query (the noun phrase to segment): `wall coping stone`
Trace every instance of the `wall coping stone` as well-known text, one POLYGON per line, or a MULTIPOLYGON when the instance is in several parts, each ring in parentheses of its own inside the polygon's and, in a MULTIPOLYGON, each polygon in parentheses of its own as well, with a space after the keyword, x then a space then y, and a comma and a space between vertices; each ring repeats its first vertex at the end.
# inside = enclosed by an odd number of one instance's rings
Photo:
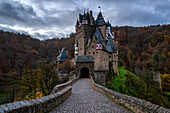
POLYGON ((165 108, 147 101, 139 99, 135 97, 130 96, 122 94, 119 93, 109 89, 94 82, 93 78, 91 77, 93 76, 90 76, 92 83, 93 88, 98 91, 104 94, 110 98, 117 103, 123 106, 136 113, 136 112, 138 113, 149 112, 154 113, 152 112, 161 113, 170 113, 170 109, 165 108))
POLYGON ((63 101, 70 95, 71 95, 72 91, 72 87, 71 87, 73 84, 74 83, 79 79, 79 76, 74 79, 69 81, 69 82, 63 84, 57 85, 53 88, 53 90, 51 94, 43 97, 30 100, 16 101, 18 102, 9 103, 0 105, 0 113, 13 112, 38 112, 39 109, 39 112, 47 112, 53 109, 63 101))

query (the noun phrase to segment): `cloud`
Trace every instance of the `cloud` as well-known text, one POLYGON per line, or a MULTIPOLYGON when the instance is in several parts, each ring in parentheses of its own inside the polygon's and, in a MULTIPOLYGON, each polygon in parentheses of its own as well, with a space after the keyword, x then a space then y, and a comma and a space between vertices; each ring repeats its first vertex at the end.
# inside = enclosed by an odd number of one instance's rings
POLYGON ((83 13, 88 8, 91 10, 93 10, 95 18, 96 18, 99 11, 98 6, 101 6, 103 15, 104 15, 106 21, 109 19, 113 25, 124 26, 122 25, 139 26, 143 26, 153 24, 170 24, 170 0, 163 0, 165 1, 160 0, 154 1, 156 0, 141 0, 143 1, 135 0, 79 0, 41 0, 41 2, 38 0, 6 0, 4 1, 0 1, 0 28, 12 30, 21 32, 21 31, 29 34, 34 37, 41 39, 46 39, 56 37, 62 37, 66 36, 72 32, 75 32, 74 27, 79 13, 83 13))

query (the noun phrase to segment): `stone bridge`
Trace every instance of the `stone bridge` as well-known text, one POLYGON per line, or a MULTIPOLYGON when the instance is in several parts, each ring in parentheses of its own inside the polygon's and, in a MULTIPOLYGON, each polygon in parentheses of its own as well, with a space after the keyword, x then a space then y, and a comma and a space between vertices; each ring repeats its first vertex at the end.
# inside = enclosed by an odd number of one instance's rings
POLYGON ((94 82, 93 78, 90 75, 90 78, 84 78, 78 79, 81 77, 76 77, 76 78, 66 83, 55 86, 52 91, 51 95, 47 95, 47 96, 36 99, 20 101, 6 104, 0 105, 0 113, 8 113, 6 112, 13 113, 42 113, 46 112, 55 113, 104 113, 128 113, 132 112, 143 113, 170 113, 170 110, 162 107, 143 100, 133 97, 121 94, 108 89, 94 82))
POLYGON ((91 83, 90 79, 86 78, 83 78, 78 81, 72 86, 72 94, 62 103, 51 112, 52 113, 58 113, 62 112, 69 113, 104 113, 114 112, 125 113, 129 113, 130 111, 123 107, 117 104, 110 99, 105 95, 104 95, 93 89, 90 83, 91 83))

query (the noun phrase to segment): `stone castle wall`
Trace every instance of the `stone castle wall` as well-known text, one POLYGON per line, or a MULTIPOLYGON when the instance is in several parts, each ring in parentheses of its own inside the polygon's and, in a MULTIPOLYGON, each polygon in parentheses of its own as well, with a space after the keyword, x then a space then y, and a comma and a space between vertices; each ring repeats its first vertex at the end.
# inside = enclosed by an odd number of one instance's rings
POLYGON ((80 75, 80 72, 81 68, 86 67, 89 69, 89 75, 92 75, 93 77, 94 71, 94 63, 76 63, 76 67, 75 72, 77 75, 80 75))
POLYGON ((149 102, 143 100, 130 96, 129 96, 115 92, 115 91, 108 89, 98 84, 97 84, 94 82, 92 77, 91 76, 92 86, 93 88, 100 92, 104 94, 117 103, 123 106, 136 113, 170 113, 170 110, 165 108, 158 105, 153 104, 149 102))

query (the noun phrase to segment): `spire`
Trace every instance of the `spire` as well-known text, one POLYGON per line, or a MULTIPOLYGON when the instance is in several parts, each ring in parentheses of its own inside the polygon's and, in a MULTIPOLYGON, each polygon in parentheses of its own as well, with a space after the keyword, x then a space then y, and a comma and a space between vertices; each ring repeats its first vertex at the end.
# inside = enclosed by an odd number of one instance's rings
POLYGON ((100 11, 98 15, 97 20, 99 20, 104 19, 102 14, 101 11, 100 11))
POLYGON ((77 18, 76 26, 79 26, 79 22, 77 18))
POLYGON ((101 26, 106 24, 106 23, 101 12, 102 11, 100 11, 97 18, 96 23, 97 26, 101 26))
POLYGON ((83 19, 82 20, 82 24, 88 24, 87 16, 86 15, 85 10, 84 12, 83 19))
POLYGON ((87 20, 87 18, 85 12, 84 10, 84 13, 82 21, 83 20, 87 20))

